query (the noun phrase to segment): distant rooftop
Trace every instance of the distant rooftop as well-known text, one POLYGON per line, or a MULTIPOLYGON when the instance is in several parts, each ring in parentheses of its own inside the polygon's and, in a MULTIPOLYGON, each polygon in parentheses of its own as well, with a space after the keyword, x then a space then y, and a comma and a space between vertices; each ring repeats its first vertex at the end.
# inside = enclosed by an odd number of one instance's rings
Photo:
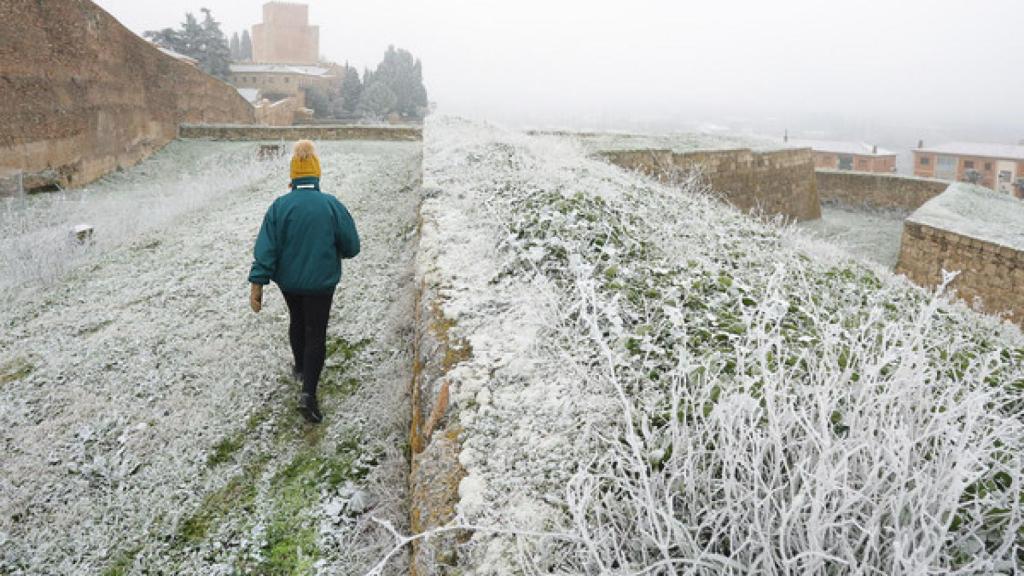
POLYGON ((196 66, 199 62, 195 59, 166 48, 160 46, 156 44, 152 45, 165 54, 179 60, 196 66))
POLYGON ((979 143, 954 142, 932 147, 919 148, 914 151, 921 152, 952 155, 984 157, 1000 159, 1011 159, 1024 161, 1024 145, 1010 145, 979 143))
POLYGON ((943 193, 926 203, 909 217, 907 221, 949 231, 999 245, 1024 250, 1024 202, 1011 196, 978 186, 960 183, 952 185, 943 193))
POLYGON ((260 98, 259 93, 259 89, 253 88, 236 88, 240 95, 252 104, 256 104, 260 98))
POLYGON ((797 139, 790 138, 786 144, 788 147, 803 148, 810 148, 816 151, 840 154, 845 154, 867 156, 896 156, 894 152, 878 147, 876 152, 874 145, 860 142, 821 140, 797 139))
POLYGON ((590 153, 651 149, 670 150, 680 153, 698 150, 718 150, 747 148, 757 151, 777 150, 783 147, 777 142, 755 136, 723 134, 690 133, 648 134, 635 134, 623 132, 589 132, 555 131, 534 131, 534 133, 577 138, 590 153))
POLYGON ((269 73, 292 74, 310 76, 324 76, 328 74, 329 69, 317 66, 310 66, 283 64, 233 64, 230 66, 232 73, 269 73))

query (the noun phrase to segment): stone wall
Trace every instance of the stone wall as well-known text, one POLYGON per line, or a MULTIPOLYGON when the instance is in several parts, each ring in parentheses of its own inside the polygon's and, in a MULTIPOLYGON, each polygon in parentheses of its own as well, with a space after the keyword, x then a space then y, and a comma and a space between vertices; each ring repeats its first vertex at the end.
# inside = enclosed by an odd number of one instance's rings
POLYGON ((184 122, 253 123, 254 109, 231 87, 188 64, 169 57, 122 26, 115 19, 88 0, 3 0, 0 4, 0 102, 0 173, 24 172, 26 185, 71 187, 83 185, 107 173, 137 163, 176 137, 178 125, 184 122))
POLYGON ((422 128, 406 126, 399 127, 385 126, 343 126, 319 125, 278 127, 270 126, 204 125, 181 125, 178 137, 185 139, 196 139, 238 141, 274 141, 281 140, 290 141, 305 139, 325 141, 335 140, 422 141, 422 128))
POLYGON ((943 270, 961 272, 949 287, 968 303, 979 301, 984 311, 995 314, 1011 312, 1010 320, 1024 327, 1024 252, 1016 249, 908 220, 904 224, 899 261, 895 270, 916 284, 931 288, 939 285, 943 280, 943 270))
POLYGON ((816 174, 818 194, 821 201, 855 208, 894 210, 912 212, 947 189, 950 183, 946 181, 933 179, 861 172, 826 170, 818 170, 816 174))
POLYGON ((635 150, 602 152, 601 156, 618 166, 650 175, 666 182, 695 169, 700 169, 714 190, 739 209, 771 216, 780 215, 798 221, 819 219, 821 214, 815 175, 815 157, 811 149, 789 149, 760 152, 747 149, 680 152, 666 150, 635 150))
POLYGON ((306 112, 310 112, 302 106, 298 97, 289 97, 275 102, 264 100, 257 104, 255 108, 257 123, 266 126, 290 126, 296 123, 297 116, 304 118, 307 116, 306 112))
MULTIPOLYGON (((410 527, 415 534, 446 526, 455 518, 460 484, 466 473, 459 460, 461 427, 452 405, 449 374, 457 365, 471 358, 473 352, 469 343, 453 335, 456 323, 446 315, 443 289, 436 272, 439 267, 436 255, 421 249, 417 257, 417 278, 419 285, 416 301, 415 317, 413 378, 410 389, 412 410, 409 443, 411 455, 410 472, 410 527)), ((455 565, 457 545, 463 534, 448 531, 425 541, 417 541, 412 544, 410 573, 414 576, 427 576, 446 573, 441 567, 455 565)), ((418 239, 437 233, 440 224, 436 218, 424 217, 421 210, 418 227, 418 239)), ((428 196, 436 191, 425 191, 428 196)))

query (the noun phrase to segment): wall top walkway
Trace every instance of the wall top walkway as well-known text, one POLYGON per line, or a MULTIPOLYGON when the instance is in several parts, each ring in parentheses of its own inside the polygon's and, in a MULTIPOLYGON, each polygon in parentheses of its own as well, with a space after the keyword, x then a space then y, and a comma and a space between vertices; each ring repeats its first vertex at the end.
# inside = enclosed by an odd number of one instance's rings
POLYGON ((179 138, 234 141, 268 141, 309 139, 322 141, 337 140, 422 141, 422 126, 379 126, 345 125, 289 126, 280 127, 264 126, 182 124, 179 129, 179 138))

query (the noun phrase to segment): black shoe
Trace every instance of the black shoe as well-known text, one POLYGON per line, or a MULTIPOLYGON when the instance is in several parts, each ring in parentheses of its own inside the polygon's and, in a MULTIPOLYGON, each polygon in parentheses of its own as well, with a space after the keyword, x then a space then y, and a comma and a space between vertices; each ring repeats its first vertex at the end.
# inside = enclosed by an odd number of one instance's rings
POLYGON ((303 393, 299 395, 298 410, 309 423, 316 424, 322 422, 323 417, 321 413, 315 396, 309 394, 303 393))

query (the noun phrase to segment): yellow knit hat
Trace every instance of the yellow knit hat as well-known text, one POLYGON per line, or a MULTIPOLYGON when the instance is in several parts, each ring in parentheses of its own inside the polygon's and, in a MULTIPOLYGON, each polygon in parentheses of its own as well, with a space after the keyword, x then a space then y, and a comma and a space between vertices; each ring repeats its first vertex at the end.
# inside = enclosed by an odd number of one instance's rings
POLYGON ((295 144, 293 157, 291 161, 290 170, 291 180, 312 177, 321 178, 321 167, 315 149, 313 142, 306 140, 301 140, 295 144))

